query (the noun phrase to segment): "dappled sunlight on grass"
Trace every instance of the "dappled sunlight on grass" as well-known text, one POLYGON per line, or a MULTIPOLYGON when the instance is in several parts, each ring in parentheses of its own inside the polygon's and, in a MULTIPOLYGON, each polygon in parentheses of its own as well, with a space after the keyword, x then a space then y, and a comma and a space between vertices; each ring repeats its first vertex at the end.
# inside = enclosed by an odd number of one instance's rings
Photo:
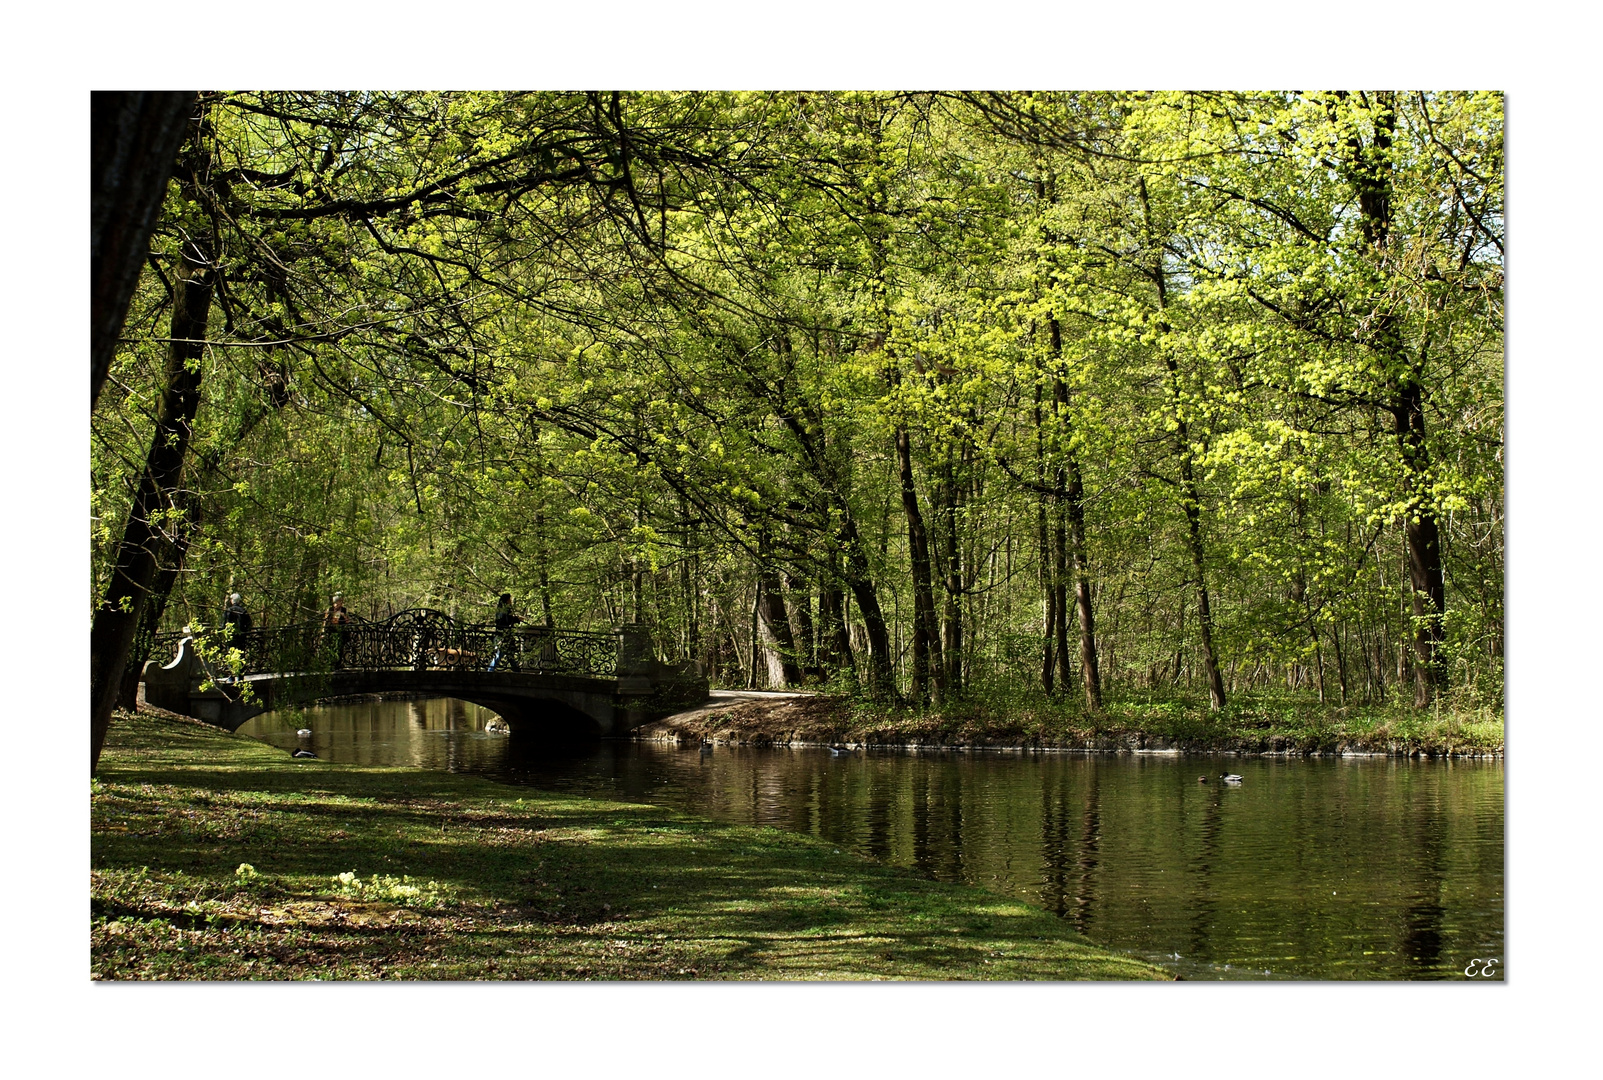
POLYGON ((96 978, 953 979, 1165 979, 1156 968, 1091 947, 1060 919, 982 891, 930 881, 782 831, 716 824, 653 807, 519 791, 452 774, 301 762, 249 740, 178 720, 121 716, 111 731, 92 801, 92 970, 96 978))

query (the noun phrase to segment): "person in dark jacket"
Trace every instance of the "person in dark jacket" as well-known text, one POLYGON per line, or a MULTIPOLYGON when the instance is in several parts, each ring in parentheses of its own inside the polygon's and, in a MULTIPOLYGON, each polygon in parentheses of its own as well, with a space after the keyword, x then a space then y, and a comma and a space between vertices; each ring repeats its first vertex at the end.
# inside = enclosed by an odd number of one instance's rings
POLYGON ((242 647, 243 640, 252 628, 252 617, 242 603, 241 593, 235 592, 230 595, 229 600, 223 611, 222 624, 225 643, 230 647, 242 647))
POLYGON ((497 604, 494 617, 494 624, 496 631, 494 654, 487 670, 495 671, 500 664, 503 654, 507 654, 512 670, 518 670, 518 663, 513 631, 513 627, 522 620, 513 612, 511 593, 502 593, 497 604))
POLYGON ((323 622, 325 646, 330 654, 329 658, 333 668, 338 669, 343 666, 350 618, 344 603, 343 594, 334 593, 330 606, 325 612, 323 622))

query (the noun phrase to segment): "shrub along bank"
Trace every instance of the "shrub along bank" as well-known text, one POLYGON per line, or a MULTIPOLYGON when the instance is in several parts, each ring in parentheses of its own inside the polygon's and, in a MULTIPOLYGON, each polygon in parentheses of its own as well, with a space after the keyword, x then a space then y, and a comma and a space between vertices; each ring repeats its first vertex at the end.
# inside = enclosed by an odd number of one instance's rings
POLYGON ((1035 696, 976 696, 943 709, 890 708, 846 695, 801 693, 778 695, 756 693, 749 696, 726 696, 638 729, 637 738, 758 745, 845 744, 857 746, 1023 747, 1100 752, 1159 750, 1216 753, 1312 755, 1351 753, 1409 756, 1502 756, 1504 739, 1502 714, 1488 708, 1459 710, 1442 707, 1421 711, 1404 706, 1326 707, 1295 699, 1260 698, 1212 711, 1205 699, 1127 697, 1110 701, 1102 712, 1092 716, 1072 703, 1035 696))
POLYGON ((91 793, 91 971, 99 979, 1163 979, 1156 967, 1100 950, 1046 912, 982 891, 925 880, 796 834, 709 822, 655 807, 538 793, 448 773, 294 760, 280 750, 185 719, 145 712, 115 718, 91 793))

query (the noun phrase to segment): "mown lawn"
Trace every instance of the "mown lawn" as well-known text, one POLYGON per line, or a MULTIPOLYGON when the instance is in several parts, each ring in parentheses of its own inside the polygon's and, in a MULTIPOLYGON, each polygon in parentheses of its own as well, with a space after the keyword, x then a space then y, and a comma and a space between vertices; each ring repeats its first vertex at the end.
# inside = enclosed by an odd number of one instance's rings
POLYGON ((654 807, 548 795, 444 773, 297 761, 273 748, 190 721, 142 713, 115 718, 92 791, 91 884, 91 971, 96 979, 1164 979, 1160 969, 1100 950, 1046 912, 979 890, 929 881, 796 834, 714 823, 654 807))

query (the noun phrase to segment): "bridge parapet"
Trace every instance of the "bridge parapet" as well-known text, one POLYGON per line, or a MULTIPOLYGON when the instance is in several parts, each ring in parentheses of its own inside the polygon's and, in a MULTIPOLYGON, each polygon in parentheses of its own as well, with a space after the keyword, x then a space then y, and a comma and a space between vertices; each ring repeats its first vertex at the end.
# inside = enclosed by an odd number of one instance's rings
MULTIPOLYGON (((277 673, 348 670, 449 670, 472 671, 517 670, 597 677, 616 676, 626 630, 607 632, 559 630, 550 627, 521 625, 499 630, 489 623, 463 623, 440 611, 413 608, 378 623, 353 616, 348 624, 336 627, 307 623, 252 630, 229 639, 218 634, 209 651, 236 676, 277 673)), ((157 651, 165 644, 175 650, 186 634, 164 634, 157 638, 157 651)), ((647 631, 643 648, 650 655, 650 639, 647 631)), ((630 651, 642 648, 630 636, 630 651)))

